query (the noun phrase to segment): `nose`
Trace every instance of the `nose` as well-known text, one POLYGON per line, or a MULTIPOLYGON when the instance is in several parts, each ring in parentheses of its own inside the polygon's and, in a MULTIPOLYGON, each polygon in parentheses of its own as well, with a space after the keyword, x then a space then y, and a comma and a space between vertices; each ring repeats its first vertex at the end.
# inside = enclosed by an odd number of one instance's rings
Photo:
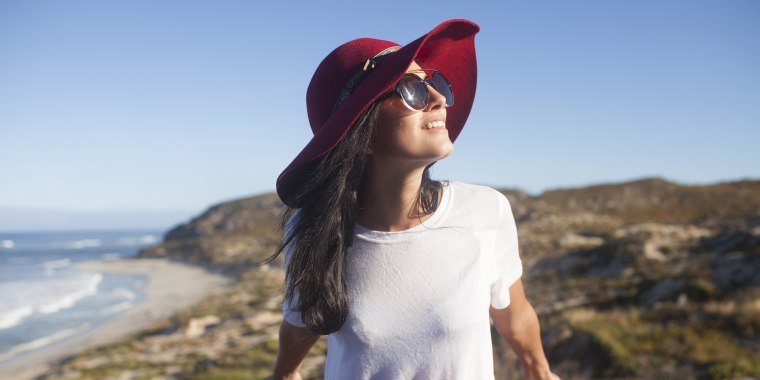
POLYGON ((428 104, 425 111, 436 110, 434 109, 445 108, 446 100, 445 96, 441 94, 430 85, 428 84, 427 86, 429 94, 428 95, 428 104))

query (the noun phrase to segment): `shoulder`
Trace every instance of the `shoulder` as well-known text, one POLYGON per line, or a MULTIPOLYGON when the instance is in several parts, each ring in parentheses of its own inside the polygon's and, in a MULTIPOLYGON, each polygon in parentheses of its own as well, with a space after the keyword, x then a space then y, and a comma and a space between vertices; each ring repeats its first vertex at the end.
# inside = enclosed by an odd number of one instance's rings
POLYGON ((476 225, 488 226, 489 228, 503 220, 511 211, 511 206, 506 196, 501 192, 489 186, 469 183, 458 181, 449 181, 453 200, 453 209, 456 210, 453 214, 460 218, 464 218, 471 221, 476 225))

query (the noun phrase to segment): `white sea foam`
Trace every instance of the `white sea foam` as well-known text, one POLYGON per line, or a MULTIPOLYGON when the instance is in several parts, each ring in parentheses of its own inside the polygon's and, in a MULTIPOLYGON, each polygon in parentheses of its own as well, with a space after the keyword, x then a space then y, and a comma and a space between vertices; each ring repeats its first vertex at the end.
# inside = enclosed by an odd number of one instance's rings
POLYGON ((99 273, 78 273, 74 275, 62 276, 58 275, 41 279, 0 282, 0 330, 10 328, 22 322, 26 318, 36 313, 49 314, 71 307, 80 299, 95 293, 104 276, 99 273))
POLYGON ((7 239, 0 241, 0 248, 11 249, 13 249, 15 246, 15 242, 12 240, 7 239))
POLYGON ((95 247, 100 247, 101 243, 100 239, 84 239, 80 240, 74 241, 65 244, 65 247, 71 249, 79 249, 95 247))
POLYGON ((86 286, 64 296, 59 299, 49 303, 38 306, 37 309, 40 313, 47 314, 53 313, 70 307, 78 300, 84 297, 94 294, 97 290, 98 286, 102 280, 102 274, 96 273, 86 284, 86 286))
POLYGON ((17 325, 21 320, 34 313, 34 308, 29 306, 25 306, 12 310, 6 312, 0 315, 0 330, 8 328, 17 325))
POLYGON ((45 346, 50 344, 78 334, 86 330, 90 327, 91 323, 85 323, 74 328, 60 331, 48 336, 44 337, 28 342, 17 345, 8 351, 0 354, 0 361, 4 361, 12 358, 21 353, 45 346))
POLYGON ((44 268, 46 276, 52 276, 56 270, 65 268, 71 266, 71 261, 68 257, 64 259, 56 260, 44 262, 44 268))
POLYGON ((136 294, 128 289, 123 287, 119 287, 112 290, 112 294, 118 295, 128 300, 133 300, 136 298, 136 294))
POLYGON ((125 301, 114 305, 102 308, 101 310, 101 314, 106 315, 117 313, 128 309, 133 305, 133 301, 125 301))

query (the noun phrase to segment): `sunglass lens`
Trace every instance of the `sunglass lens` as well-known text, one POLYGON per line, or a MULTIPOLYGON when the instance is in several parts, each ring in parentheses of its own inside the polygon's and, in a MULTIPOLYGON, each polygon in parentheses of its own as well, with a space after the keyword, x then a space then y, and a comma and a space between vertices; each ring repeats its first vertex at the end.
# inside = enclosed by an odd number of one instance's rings
POLYGON ((413 75, 405 75, 399 83, 398 90, 401 96, 408 106, 416 110, 424 109, 427 105, 427 91, 426 84, 417 77, 413 75))
POLYGON ((441 94, 446 98, 446 106, 449 107, 453 106, 454 102, 454 95, 451 86, 450 82, 446 79, 444 75, 437 71, 433 74, 431 83, 435 90, 441 94))

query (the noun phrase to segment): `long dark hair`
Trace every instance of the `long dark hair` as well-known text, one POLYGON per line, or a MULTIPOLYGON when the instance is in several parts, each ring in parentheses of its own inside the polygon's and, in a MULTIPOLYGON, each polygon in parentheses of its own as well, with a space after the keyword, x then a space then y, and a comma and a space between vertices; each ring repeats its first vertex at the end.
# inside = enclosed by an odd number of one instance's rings
MULTIPOLYGON (((349 301, 345 273, 347 252, 352 243, 358 210, 358 203, 367 155, 377 118, 380 102, 374 102, 363 112, 338 145, 326 153, 310 173, 296 196, 296 202, 301 208, 286 207, 282 215, 281 228, 285 233, 282 243, 274 254, 264 262, 273 260, 293 241, 293 245, 287 248, 289 258, 286 273, 285 303, 297 297, 296 310, 314 335, 325 335, 340 329, 347 317, 349 301)), ((417 211, 421 207, 425 215, 432 214, 438 207, 442 184, 430 178, 429 170, 433 162, 424 169, 420 188, 415 203, 417 211)))

